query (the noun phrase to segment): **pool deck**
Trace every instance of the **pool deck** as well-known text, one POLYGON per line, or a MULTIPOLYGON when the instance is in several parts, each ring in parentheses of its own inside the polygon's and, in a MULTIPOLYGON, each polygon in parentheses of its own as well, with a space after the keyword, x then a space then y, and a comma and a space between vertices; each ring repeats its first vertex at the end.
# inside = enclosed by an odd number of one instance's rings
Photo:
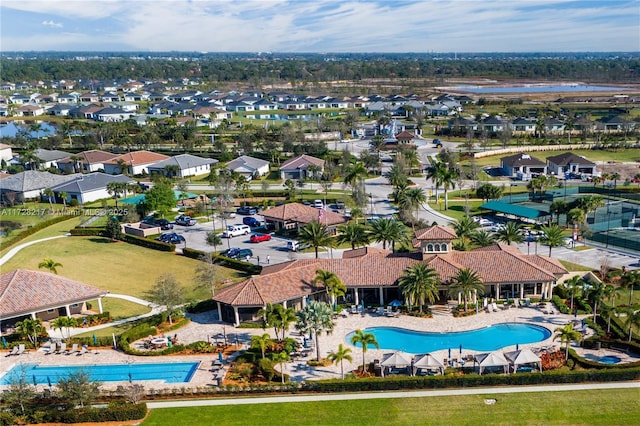
MULTIPOLYGON (((341 343, 352 349, 353 362, 344 361, 345 374, 362 364, 362 354, 361 349, 351 346, 344 337, 353 330, 371 327, 400 327, 418 331, 441 332, 452 332, 472 330, 507 322, 536 324, 552 331, 552 337, 537 343, 520 345, 521 348, 560 348, 560 341, 553 341, 553 330, 572 321, 579 321, 584 317, 559 314, 547 314, 537 307, 520 307, 488 313, 483 311, 470 317, 455 318, 448 312, 436 310, 433 318, 420 318, 403 315, 396 317, 387 317, 372 313, 338 316, 334 330, 331 335, 323 335, 319 337, 320 353, 324 358, 341 343)), ((109 348, 99 348, 96 354, 93 350, 81 356, 74 355, 45 355, 43 351, 33 351, 17 356, 2 358, 0 365, 0 375, 19 363, 37 363, 41 365, 126 364, 168 362, 200 362, 200 366, 189 383, 166 383, 159 381, 140 382, 148 389, 158 389, 213 386, 212 364, 218 360, 217 353, 207 354, 154 357, 131 356, 109 348)), ((233 344, 237 341, 240 346, 246 347, 250 342, 251 336, 267 333, 273 336, 273 330, 235 328, 217 321, 217 313, 211 312, 191 316, 192 320, 189 325, 170 334, 177 334, 180 343, 221 339, 217 336, 225 334, 229 343, 233 344)), ((306 365, 307 360, 315 358, 316 352, 314 347, 307 357, 286 364, 285 371, 293 381, 304 381, 340 377, 340 365, 313 368, 306 365)), ((578 353, 599 356, 613 355, 621 357, 623 362, 638 361, 626 353, 603 349, 597 351, 585 350, 574 345, 578 353)), ((389 350, 368 349, 366 356, 367 363, 380 358, 389 350)), ((121 386, 124 382, 105 382, 102 387, 108 390, 121 386)), ((439 359, 447 358, 448 349, 431 353, 439 359)), ((463 356, 472 355, 478 352, 463 348, 463 356)), ((458 348, 452 348, 452 355, 459 356, 458 348)), ((515 346, 508 346, 503 351, 515 350, 515 346)), ((299 338, 295 330, 287 334, 299 338)))

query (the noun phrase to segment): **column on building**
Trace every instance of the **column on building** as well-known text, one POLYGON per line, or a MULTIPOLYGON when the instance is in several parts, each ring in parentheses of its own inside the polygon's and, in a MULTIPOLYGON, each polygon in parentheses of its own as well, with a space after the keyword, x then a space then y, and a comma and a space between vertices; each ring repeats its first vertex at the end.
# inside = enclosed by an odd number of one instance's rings
POLYGON ((359 299, 358 288, 355 288, 353 289, 354 293, 354 299, 355 305, 359 305, 359 299))
POLYGON ((101 298, 100 296, 97 300, 98 304, 99 312, 101 315, 103 312, 103 307, 101 298))
POLYGON ((384 289, 385 288, 381 287, 379 289, 379 302, 380 306, 384 306, 384 289))
POLYGON ((65 309, 66 315, 67 317, 71 317, 70 306, 71 305, 65 305, 65 309))
POLYGON ((238 307, 237 306, 233 306, 234 316, 234 324, 236 327, 239 326, 240 322, 239 315, 238 307))
POLYGON ((520 297, 521 299, 524 298, 524 283, 521 283, 519 284, 520 288, 520 297))
POLYGON ((495 298, 496 300, 500 299, 500 284, 496 284, 495 287, 495 298))

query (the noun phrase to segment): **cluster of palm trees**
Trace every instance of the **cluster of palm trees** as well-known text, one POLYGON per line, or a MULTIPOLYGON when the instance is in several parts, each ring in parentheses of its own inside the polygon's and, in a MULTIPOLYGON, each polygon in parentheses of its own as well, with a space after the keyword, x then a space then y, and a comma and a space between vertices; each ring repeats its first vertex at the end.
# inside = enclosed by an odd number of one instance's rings
POLYGON ((386 249, 389 243, 395 251, 395 244, 408 241, 408 232, 406 227, 402 223, 391 218, 380 218, 371 221, 368 225, 362 224, 355 220, 339 227, 337 237, 332 236, 327 226, 318 221, 311 222, 301 228, 298 235, 298 239, 302 244, 314 248, 315 252, 315 257, 318 258, 318 254, 319 248, 331 248, 335 247, 339 244, 350 244, 352 249, 365 246, 373 241, 383 244, 383 248, 386 249))
POLYGON ((456 182, 460 179, 460 174, 458 170, 450 164, 448 164, 442 161, 435 161, 427 170, 427 180, 431 179, 435 187, 435 192, 436 200, 438 197, 438 189, 442 186, 444 193, 445 210, 448 210, 448 191, 455 188, 456 182))

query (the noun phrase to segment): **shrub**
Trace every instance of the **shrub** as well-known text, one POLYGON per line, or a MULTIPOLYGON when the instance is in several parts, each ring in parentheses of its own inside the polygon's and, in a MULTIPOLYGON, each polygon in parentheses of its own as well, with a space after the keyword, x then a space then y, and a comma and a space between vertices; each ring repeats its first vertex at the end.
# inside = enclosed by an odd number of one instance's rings
MULTIPOLYGON (((255 275, 261 274, 262 266, 252 264, 244 261, 229 258, 217 254, 213 254, 216 263, 226 267, 244 272, 248 274, 255 275)), ((184 248, 181 253, 187 257, 195 259, 200 259, 207 254, 203 251, 189 248, 184 248)))
POLYGON ((186 312, 191 313, 200 313, 209 311, 217 309, 217 304, 214 300, 210 299, 206 299, 195 303, 193 303, 186 307, 186 312))
POLYGON ((105 236, 105 227, 77 227, 70 230, 70 234, 73 236, 105 236))
POLYGON ((167 243, 160 241, 139 237, 132 235, 125 234, 120 238, 124 241, 128 243, 138 245, 143 247, 161 251, 169 252, 173 252, 176 248, 174 244, 167 243))
POLYGON ((570 309, 558 295, 553 295, 551 300, 552 302, 562 314, 571 314, 570 309))

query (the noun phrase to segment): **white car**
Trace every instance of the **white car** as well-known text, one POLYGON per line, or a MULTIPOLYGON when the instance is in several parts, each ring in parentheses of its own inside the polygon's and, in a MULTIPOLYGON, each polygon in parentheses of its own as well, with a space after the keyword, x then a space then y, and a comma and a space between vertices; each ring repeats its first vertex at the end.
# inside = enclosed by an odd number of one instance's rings
POLYGON ((313 207, 320 209, 322 209, 324 206, 323 202, 320 200, 314 200, 313 205, 313 207))
POLYGON ((227 226, 227 229, 222 233, 222 237, 227 238, 243 235, 248 235, 251 233, 251 229, 248 225, 240 224, 233 225, 227 226))

